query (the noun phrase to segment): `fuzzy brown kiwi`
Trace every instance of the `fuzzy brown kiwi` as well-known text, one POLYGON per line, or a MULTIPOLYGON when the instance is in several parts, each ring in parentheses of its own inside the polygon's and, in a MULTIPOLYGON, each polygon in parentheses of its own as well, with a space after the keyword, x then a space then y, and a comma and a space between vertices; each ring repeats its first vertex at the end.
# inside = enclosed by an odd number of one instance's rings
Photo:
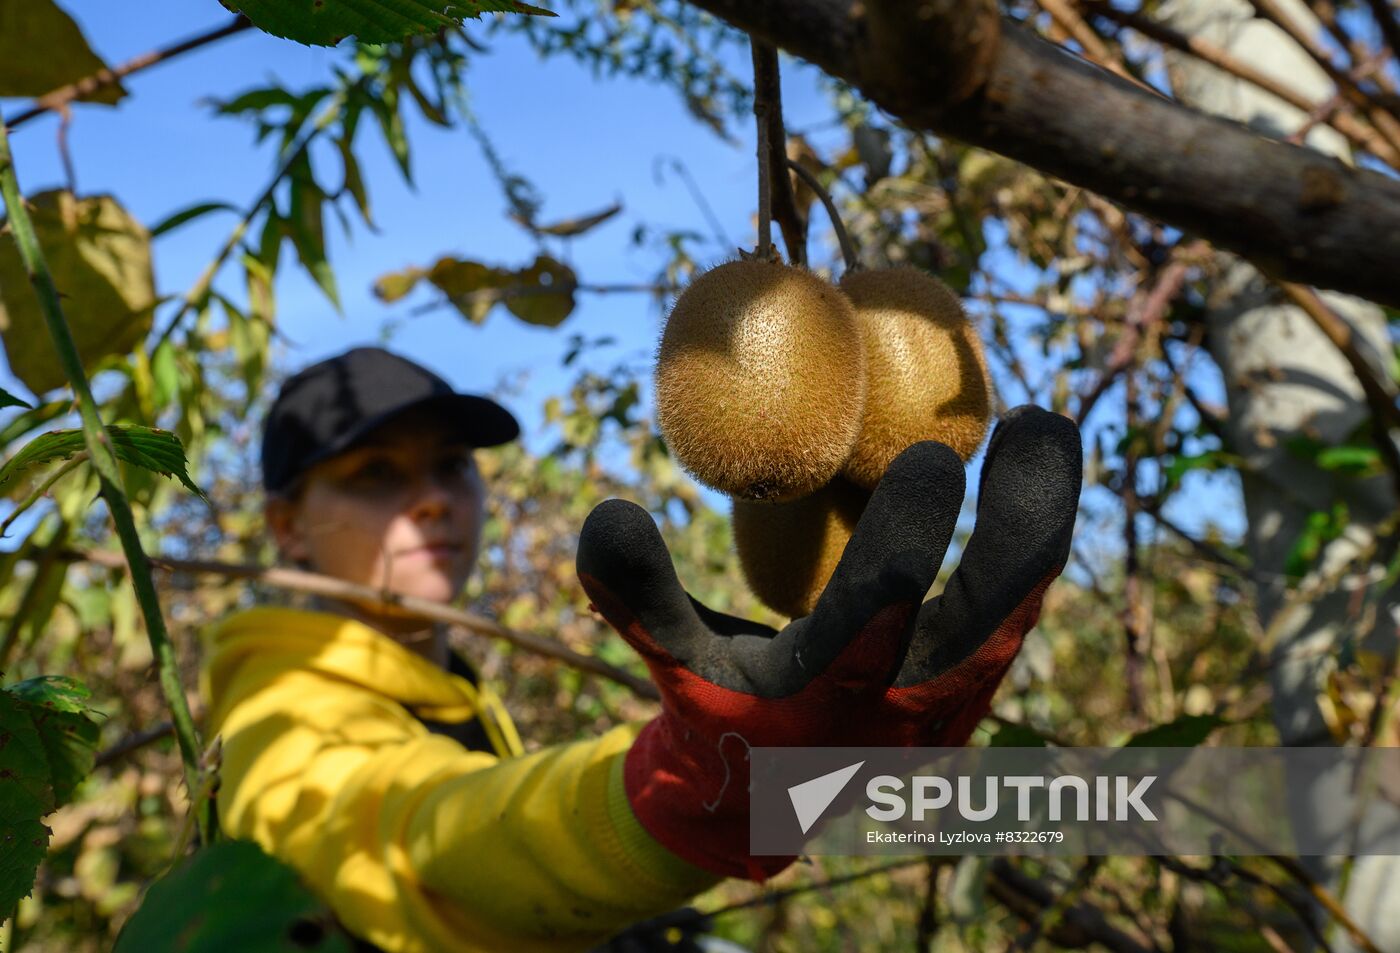
POLYGON ((857 439, 864 405, 865 358, 851 304, 835 286, 804 269, 757 259, 726 262, 695 279, 679 298, 667 320, 658 349, 656 375, 658 425, 672 453, 685 469, 706 485, 744 500, 785 500, 802 496, 826 484, 843 467, 857 439))
POLYGON ((792 618, 809 615, 832 575, 872 493, 839 476, 816 492, 795 500, 775 504, 733 500, 732 522, 736 549, 744 575, 753 593, 767 606, 792 618))
POLYGON ((991 413, 992 387, 981 343, 956 294, 940 280, 913 267, 849 271, 840 286, 854 304, 867 361, 867 399, 859 438, 842 474, 867 489, 876 486, 892 459, 918 440, 936 440, 949 446, 967 462, 985 438, 991 413))

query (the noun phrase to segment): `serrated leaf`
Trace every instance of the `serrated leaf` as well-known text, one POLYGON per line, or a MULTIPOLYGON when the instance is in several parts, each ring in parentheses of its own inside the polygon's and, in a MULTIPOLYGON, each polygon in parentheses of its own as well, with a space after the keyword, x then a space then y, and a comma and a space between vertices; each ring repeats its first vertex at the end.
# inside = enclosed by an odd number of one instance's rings
POLYGON ((393 42, 410 35, 432 33, 487 12, 555 16, 551 11, 514 0, 329 0, 220 0, 232 12, 240 12, 265 32, 310 45, 332 46, 349 36, 357 36, 362 42, 379 43, 393 42))
MULTIPOLYGON (((156 298, 149 232, 110 195, 79 198, 61 189, 28 197, 34 226, 57 291, 63 296, 63 309, 84 367, 90 370, 108 356, 127 353, 144 340, 152 325, 156 298)), ((0 241, 0 331, 12 372, 34 393, 39 395, 68 383, 14 241, 0 241)))
POLYGON ((1205 715, 1183 715, 1168 723, 1152 727, 1133 735, 1122 747, 1196 747, 1205 741, 1213 731, 1227 723, 1223 718, 1210 714, 1205 715))
POLYGON ((39 864, 47 851, 49 832, 40 820, 56 807, 47 757, 28 705, 6 691, 0 691, 0 817, 3 821, 3 830, 0 834, 0 911, 10 912, 31 891, 39 864))
MULTIPOLYGON (((0 0, 0 97, 37 97, 107 69, 105 62, 91 49, 75 21, 51 0, 0 0)), ((81 101, 113 105, 125 96, 125 90, 118 82, 79 97, 81 101)))
POLYGON ((31 405, 0 387, 0 408, 15 406, 22 407, 28 409, 33 409, 31 405))
POLYGON ((571 314, 575 306, 574 290, 578 284, 574 271, 549 256, 539 256, 531 267, 516 273, 516 283, 525 293, 507 295, 505 302, 507 309, 519 319, 529 324, 550 327, 557 327, 571 314))
MULTIPOLYGON (((126 463, 176 478, 192 492, 201 497, 207 499, 188 474, 185 453, 179 439, 171 432, 150 427, 109 425, 106 430, 117 457, 126 463)), ((81 430, 61 430, 49 432, 33 439, 0 467, 0 491, 22 473, 32 467, 70 457, 86 447, 81 430)))
POLYGON ((30 706, 32 721, 44 749, 49 768, 55 806, 61 806, 69 802, 77 785, 92 771, 100 738, 99 725, 88 715, 100 713, 88 706, 85 700, 91 696, 86 687, 74 679, 56 676, 42 676, 17 683, 7 690, 10 694, 30 706))
POLYGON ((326 953, 349 953, 348 942, 340 935, 323 929, 318 938, 307 938, 306 922, 326 919, 326 910, 289 867, 266 854, 254 843, 243 841, 222 841, 200 850, 151 887, 143 903, 127 923, 115 942, 114 953, 145 953, 154 949, 175 953, 222 953, 229 950, 254 950, 281 953, 316 950, 326 953))
POLYGON ((158 237, 187 223, 215 211, 226 211, 239 212, 237 208, 227 203, 221 202, 199 203, 174 213, 151 228, 150 233, 152 238, 158 237))

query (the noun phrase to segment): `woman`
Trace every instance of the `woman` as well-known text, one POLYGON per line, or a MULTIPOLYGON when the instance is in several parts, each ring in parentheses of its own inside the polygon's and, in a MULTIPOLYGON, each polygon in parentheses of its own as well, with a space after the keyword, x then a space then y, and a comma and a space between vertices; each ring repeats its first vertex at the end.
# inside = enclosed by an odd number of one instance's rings
MULTIPOLYGON (((748 745, 959 745, 966 740, 1036 617, 1044 590, 1065 563, 1078 495, 1080 467, 1078 433, 1064 417, 1019 407, 1000 424, 989 445, 976 532, 943 596, 921 605, 942 561, 963 497, 963 469, 955 453, 936 443, 916 444, 897 459, 883 479, 816 610, 778 632, 711 611, 685 594, 650 515, 634 504, 612 499, 593 510, 580 533, 578 572, 591 605, 644 656, 662 696, 662 712, 651 721, 525 755, 502 706, 447 649, 444 633, 400 611, 345 600, 312 612, 260 607, 227 619, 211 633, 205 676, 209 732, 224 739, 219 809, 223 828, 292 864, 353 933, 386 951, 585 950, 630 923, 666 910, 728 875, 762 880, 792 860, 748 853, 748 745)), ((509 413, 485 398, 456 393, 436 375, 387 351, 363 347, 315 365, 287 381, 266 420, 262 459, 268 522, 284 558, 319 572, 395 594, 448 601, 467 581, 479 552, 484 490, 471 450, 514 440, 519 428, 509 413)))

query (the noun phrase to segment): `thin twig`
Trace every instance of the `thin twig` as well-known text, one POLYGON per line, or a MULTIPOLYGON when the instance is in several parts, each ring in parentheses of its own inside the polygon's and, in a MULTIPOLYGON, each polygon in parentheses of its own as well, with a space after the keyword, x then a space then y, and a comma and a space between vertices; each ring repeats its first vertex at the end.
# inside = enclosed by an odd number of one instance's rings
POLYGON ((1306 889, 1310 896, 1324 908, 1350 936, 1355 944, 1367 953, 1383 953, 1373 941, 1352 918, 1341 902, 1333 894, 1320 884, 1293 858, 1280 855, 1268 855, 1270 859, 1306 889))
POLYGON ((1114 382, 1136 359, 1138 347, 1149 329, 1165 317, 1173 301, 1183 288, 1189 266, 1187 261, 1206 245, 1202 242, 1193 242, 1175 252, 1173 259, 1161 272, 1151 290, 1138 295, 1131 306, 1124 329, 1109 356, 1103 371, 1093 387, 1079 399, 1075 421, 1082 427, 1098 400, 1114 382))
POLYGON ((123 78, 230 36, 250 29, 254 25, 241 14, 224 26, 139 56, 114 69, 105 69, 75 82, 51 91, 36 99, 35 105, 10 120, 8 124, 12 130, 32 119, 47 112, 62 109, 74 101, 117 83, 123 78))
POLYGON ((104 767, 147 745, 173 734, 173 723, 163 722, 155 727, 129 735, 96 756, 95 767, 104 767))
MULTIPOLYGON (((390 593, 371 587, 358 585, 333 577, 296 569, 234 564, 202 560, 184 560, 153 556, 148 559, 152 566, 165 571, 212 575, 254 581, 274 588, 343 600, 352 600, 376 608, 396 608, 425 620, 457 626, 477 634, 504 641, 518 648, 563 662, 577 669, 609 679, 627 687, 640 697, 652 700, 660 698, 656 688, 650 681, 592 656, 581 654, 555 641, 511 630, 485 617, 433 601, 390 593)), ((125 569, 127 564, 119 553, 71 550, 65 557, 111 568, 125 569)))
POLYGON ((1386 111, 1344 70, 1336 66, 1326 51, 1274 0, 1249 0, 1257 13, 1277 26, 1307 53, 1335 83, 1347 100, 1369 119, 1393 149, 1400 150, 1400 121, 1386 111))
POLYGON ((1390 50, 1391 56, 1400 61, 1400 20, 1397 16, 1395 9, 1385 0, 1367 0, 1368 5, 1390 50))
POLYGON ((812 172, 794 160, 787 160, 787 167, 799 176, 814 192, 822 203, 828 215, 840 246, 845 266, 847 272, 858 270, 861 266, 859 255, 831 196, 812 172))

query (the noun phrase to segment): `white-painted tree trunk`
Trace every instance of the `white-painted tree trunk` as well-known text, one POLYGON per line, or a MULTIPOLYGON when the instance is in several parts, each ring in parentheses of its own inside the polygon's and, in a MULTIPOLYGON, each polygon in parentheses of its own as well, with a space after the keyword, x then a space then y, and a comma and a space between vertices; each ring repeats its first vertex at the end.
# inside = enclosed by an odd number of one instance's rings
MULTIPOLYGON (((1334 476, 1289 452, 1287 438, 1304 432, 1326 443, 1342 443, 1370 414, 1349 364, 1300 309, 1281 299, 1249 264, 1228 258, 1207 310, 1209 349, 1224 374, 1229 402, 1228 434, 1249 466, 1242 476, 1249 545, 1256 576, 1259 620, 1272 638, 1273 716, 1284 745, 1332 744, 1316 698, 1340 646, 1348 639, 1394 656, 1399 592, 1373 593, 1384 568, 1366 561, 1349 572, 1347 566, 1371 546, 1375 524, 1396 510, 1397 502, 1387 477, 1360 482, 1334 476), (1302 585, 1319 591, 1312 599, 1292 596, 1283 576, 1286 558, 1312 512, 1329 509, 1336 498, 1346 501, 1352 520, 1348 533, 1327 548, 1320 569, 1302 585)), ((1247 0, 1169 0, 1162 15, 1180 30, 1206 38, 1322 102, 1332 94, 1332 82, 1302 49, 1272 23, 1256 18, 1247 0)), ((1193 58, 1173 55, 1170 60, 1176 92, 1187 104, 1241 121, 1265 135, 1281 138, 1301 126, 1305 115, 1267 93, 1193 58)), ((1400 953, 1400 858, 1366 858, 1356 863, 1346 883, 1345 905, 1360 926, 1388 953, 1400 953)), ((1378 307, 1353 298, 1326 294, 1327 303, 1351 324, 1364 351, 1383 369, 1389 348, 1385 315, 1378 307)), ((1299 803, 1327 803, 1339 778, 1297 779, 1299 803)), ((1319 126, 1308 137, 1308 145, 1350 161, 1346 143, 1335 131, 1319 126)), ((1300 0, 1284 0, 1289 15, 1315 33, 1320 25, 1300 0)), ((1314 868, 1332 889, 1341 890, 1338 863, 1318 863, 1314 868)), ((1355 949, 1341 932, 1336 934, 1337 950, 1355 949)))

